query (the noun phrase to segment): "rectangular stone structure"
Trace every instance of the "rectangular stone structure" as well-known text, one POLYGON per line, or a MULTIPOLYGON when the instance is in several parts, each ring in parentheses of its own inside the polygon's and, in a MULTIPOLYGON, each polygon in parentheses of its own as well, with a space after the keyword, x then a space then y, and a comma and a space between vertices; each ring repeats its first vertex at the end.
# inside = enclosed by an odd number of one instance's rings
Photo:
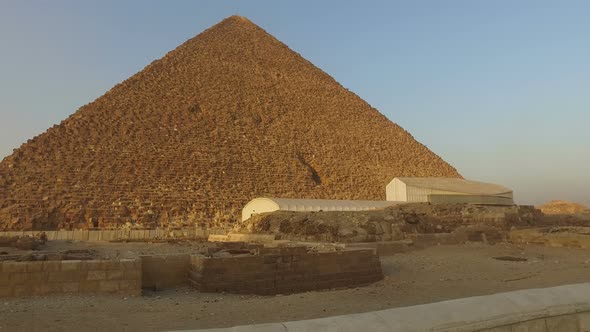
POLYGON ((141 295, 141 259, 122 259, 120 260, 76 260, 19 262, 7 261, 0 263, 0 297, 12 297, 35 296, 54 294, 77 293, 113 294, 122 295, 141 295))
POLYGON ((274 294, 285 294, 324 289, 352 287, 373 283, 383 278, 380 261, 374 249, 348 249, 340 251, 326 252, 308 252, 303 246, 293 248, 267 248, 259 249, 259 254, 228 257, 208 257, 197 255, 191 256, 189 276, 191 285, 202 292, 227 292, 232 293, 269 295, 274 294))

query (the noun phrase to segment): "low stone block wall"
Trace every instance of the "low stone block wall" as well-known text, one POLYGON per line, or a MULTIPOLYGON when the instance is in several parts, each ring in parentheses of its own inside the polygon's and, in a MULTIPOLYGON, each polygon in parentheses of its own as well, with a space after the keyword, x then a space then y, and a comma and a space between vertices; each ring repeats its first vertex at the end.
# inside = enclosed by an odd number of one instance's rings
POLYGON ((152 239, 175 238, 205 239, 212 234, 224 234, 226 230, 220 229, 209 229, 205 230, 197 229, 187 229, 171 230, 163 229, 129 230, 121 229, 119 230, 68 230, 46 231, 12 231, 0 232, 0 237, 27 236, 37 236, 42 232, 46 234, 48 240, 92 241, 90 242, 109 241, 126 239, 131 240, 147 240, 152 239))
POLYGON ((254 242, 266 244, 271 244, 275 242, 275 235, 271 234, 247 234, 233 233, 229 233, 225 235, 213 234, 208 236, 208 242, 254 242))
POLYGON ((188 285, 188 275, 190 264, 190 254, 171 254, 169 255, 147 255, 141 256, 142 278, 142 288, 157 290, 160 290, 168 288, 173 288, 181 286, 188 285))
POLYGON ((203 292, 226 292, 248 294, 284 294, 314 290, 345 287, 351 287, 368 284, 380 280, 383 276, 379 259, 374 250, 370 249, 357 249, 329 252, 308 253, 304 247, 296 248, 268 248, 260 249, 259 255, 249 255, 217 258, 213 257, 191 256, 191 270, 189 274, 190 282, 194 287, 203 292))
POLYGON ((509 240, 514 243, 523 244, 537 244, 552 247, 580 248, 585 249, 590 249, 590 227, 554 227, 552 228, 534 228, 514 230, 509 232, 509 240))
POLYGON ((141 264, 140 260, 124 259, 120 260, 83 260, 16 262, 0 262, 0 297, 16 297, 71 293, 102 293, 128 295, 141 295, 141 264))

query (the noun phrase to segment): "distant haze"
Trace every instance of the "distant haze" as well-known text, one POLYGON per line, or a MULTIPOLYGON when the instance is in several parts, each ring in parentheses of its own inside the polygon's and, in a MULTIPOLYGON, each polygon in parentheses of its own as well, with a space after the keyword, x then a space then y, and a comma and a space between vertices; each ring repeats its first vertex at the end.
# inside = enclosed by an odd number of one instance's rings
POLYGON ((590 110, 590 47, 588 43, 590 2, 584 1, 376 1, 365 1, 352 4, 335 1, 298 1, 294 2, 262 1, 105 1, 97 2, 4 0, 0 5, 0 158, 5 157, 28 139, 44 131, 186 40, 224 18, 235 13, 246 16, 298 52, 408 131, 418 140, 451 164, 466 178, 499 183, 514 189, 517 203, 537 204, 553 199, 576 201, 590 206, 590 153, 590 110))

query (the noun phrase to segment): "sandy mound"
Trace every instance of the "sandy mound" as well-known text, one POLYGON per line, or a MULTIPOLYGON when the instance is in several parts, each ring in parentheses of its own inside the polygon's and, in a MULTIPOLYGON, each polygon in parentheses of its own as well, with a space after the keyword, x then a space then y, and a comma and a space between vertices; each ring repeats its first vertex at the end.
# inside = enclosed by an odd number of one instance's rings
POLYGON ((590 209, 582 204, 565 201, 559 200, 554 200, 537 207, 539 209, 545 214, 550 215, 555 215, 578 214, 586 214, 590 213, 590 209))

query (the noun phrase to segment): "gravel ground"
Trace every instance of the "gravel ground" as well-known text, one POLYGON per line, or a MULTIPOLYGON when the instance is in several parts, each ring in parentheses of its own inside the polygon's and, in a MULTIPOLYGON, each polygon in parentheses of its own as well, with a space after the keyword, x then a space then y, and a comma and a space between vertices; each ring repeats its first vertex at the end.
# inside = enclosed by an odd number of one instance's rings
POLYGON ((468 244, 432 247, 422 250, 381 258, 385 279, 369 286, 360 288, 263 297, 226 294, 199 293, 188 288, 146 293, 142 297, 128 298, 113 296, 58 296, 18 299, 5 299, 0 302, 0 331, 152 331, 220 327, 258 323, 306 319, 376 310, 427 303, 456 298, 530 288, 547 287, 571 283, 590 282, 590 251, 560 248, 549 248, 533 246, 519 247, 506 244, 489 245, 481 244, 468 244), (500 256, 524 257, 527 261, 503 261, 492 258, 500 256))

